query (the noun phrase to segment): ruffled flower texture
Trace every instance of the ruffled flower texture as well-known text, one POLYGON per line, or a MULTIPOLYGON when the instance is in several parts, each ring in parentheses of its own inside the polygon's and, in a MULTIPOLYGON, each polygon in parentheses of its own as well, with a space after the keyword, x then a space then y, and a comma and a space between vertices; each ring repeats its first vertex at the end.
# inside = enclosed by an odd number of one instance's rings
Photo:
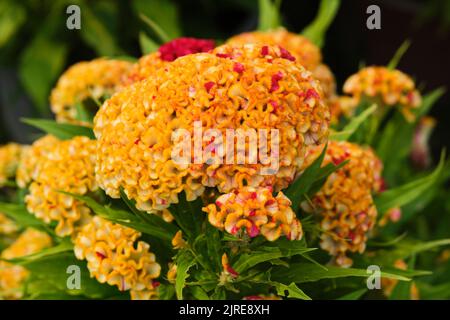
POLYGON ((237 191, 225 194, 218 197, 215 203, 207 206, 203 209, 208 215, 208 220, 212 225, 233 235, 238 235, 243 232, 250 237, 255 237, 261 234, 270 241, 275 241, 281 236, 285 236, 290 240, 301 240, 303 233, 302 226, 291 207, 291 201, 280 191, 275 198, 272 194, 272 188, 257 188, 245 187, 237 191))
MULTIPOLYGON (((43 249, 51 246, 52 242, 51 237, 45 233, 29 228, 28 227, 16 240, 16 241, 3 251, 1 255, 1 258, 9 260, 37 253, 43 249)), ((20 299, 22 296, 22 289, 21 289, 23 281, 28 277, 28 272, 24 267, 4 261, 0 261, 0 298, 13 299, 20 299)))
POLYGON ((314 77, 319 81, 323 89, 324 96, 327 100, 336 94, 336 85, 334 76, 328 66, 322 63, 322 55, 319 47, 303 36, 289 32, 283 28, 279 28, 271 31, 262 31, 246 32, 235 36, 229 39, 226 43, 232 46, 237 46, 252 43, 264 45, 281 46, 284 56, 303 65, 306 69, 312 72, 314 77))
POLYGON ((100 283, 106 283, 112 286, 116 286, 122 291, 130 290, 131 298, 141 300, 153 299, 158 297, 158 289, 159 284, 155 279, 159 277, 161 269, 160 265, 156 262, 154 254, 149 251, 150 246, 146 243, 142 241, 136 241, 142 235, 135 230, 108 221, 102 218, 95 216, 89 223, 85 225, 77 236, 74 243, 74 250, 76 258, 82 260, 87 260, 87 266, 90 272, 91 277, 95 277, 100 283))
MULTIPOLYGON (((138 82, 115 95, 104 103, 94 119, 94 131, 98 140, 96 174, 101 188, 113 198, 119 198, 121 186, 128 197, 136 201, 138 209, 153 213, 168 208, 170 204, 178 202, 178 194, 185 190, 187 199, 191 201, 202 195, 206 187, 217 187, 221 193, 226 193, 244 185, 256 187, 270 185, 277 191, 287 186, 302 168, 306 146, 322 144, 328 137, 329 110, 323 102, 321 87, 304 68, 285 58, 278 48, 247 45, 239 48, 230 48, 233 54, 225 56, 218 53, 200 53, 181 57, 145 80, 138 82), (271 170, 273 166, 262 162, 237 164, 237 155, 249 148, 232 153, 231 165, 227 157, 199 160, 195 158, 195 144, 199 142, 202 151, 218 142, 211 138, 194 136, 196 123, 204 134, 209 129, 218 130, 225 140, 227 129, 268 129, 267 139, 271 140, 270 129, 278 129, 279 151, 275 156, 279 163, 278 170, 271 170), (172 154, 181 145, 194 146, 185 164, 173 159, 172 154), (172 138, 178 128, 190 133, 189 141, 181 140, 185 136, 172 138)), ((271 144, 269 140, 258 153, 269 154, 271 144)))
POLYGON ((159 69, 164 67, 177 58, 190 54, 205 52, 212 50, 215 46, 214 40, 190 38, 183 37, 185 38, 178 38, 166 43, 159 48, 158 51, 144 56, 135 64, 127 75, 124 82, 127 85, 145 79, 156 72, 159 69))
POLYGON ((29 163, 25 163, 23 172, 31 172, 28 179, 20 183, 29 184, 29 193, 25 198, 27 210, 46 223, 57 222, 55 230, 57 235, 63 237, 68 235, 73 236, 80 227, 90 219, 91 210, 82 202, 60 192, 61 191, 82 195, 99 190, 95 178, 95 156, 96 142, 86 137, 76 137, 69 140, 61 141, 53 137, 48 136, 34 142, 30 150, 30 156, 38 156, 29 163))
POLYGON ((421 96, 419 92, 416 88, 413 80, 409 76, 398 70, 393 70, 380 66, 371 66, 362 69, 357 73, 349 77, 344 84, 343 91, 352 97, 354 109, 360 103, 362 98, 366 98, 373 99, 385 106, 398 106, 403 115, 408 121, 412 121, 414 118, 413 110, 421 106, 421 96))
POLYGON ((80 103, 89 98, 98 99, 111 95, 120 90, 123 86, 123 79, 132 67, 132 63, 127 61, 100 58, 89 61, 80 62, 70 67, 59 79, 56 86, 52 91, 50 99, 51 110, 55 113, 57 121, 61 122, 78 123, 83 123, 79 118, 77 107, 77 103, 80 103))
MULTIPOLYGON (((322 231, 320 244, 322 249, 326 251, 335 258, 335 264, 345 267, 352 265, 352 260, 346 256, 346 252, 364 252, 367 239, 376 222, 377 211, 372 198, 372 192, 378 192, 382 185, 382 163, 370 148, 366 148, 347 142, 329 141, 327 150, 323 165, 331 163, 337 165, 348 159, 349 161, 346 165, 330 175, 322 188, 313 198, 312 203, 302 202, 302 208, 307 212, 314 212, 321 217, 320 227, 322 231)), ((312 153, 319 153, 323 149, 319 148, 312 153)))
POLYGON ((0 188, 4 186, 8 181, 10 179, 14 179, 22 151, 25 147, 20 146, 19 144, 14 143, 10 143, 0 147, 0 188))

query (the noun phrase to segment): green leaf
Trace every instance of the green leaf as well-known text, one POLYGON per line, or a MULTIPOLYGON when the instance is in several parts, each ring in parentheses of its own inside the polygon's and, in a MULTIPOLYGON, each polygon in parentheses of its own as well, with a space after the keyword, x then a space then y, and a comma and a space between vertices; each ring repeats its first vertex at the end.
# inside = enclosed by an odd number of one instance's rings
POLYGON ((426 177, 420 178, 396 188, 386 191, 375 197, 374 201, 379 212, 383 213, 391 208, 395 207, 399 207, 407 204, 419 197, 427 190, 433 186, 438 180, 444 167, 445 153, 442 153, 440 162, 433 172, 426 177))
POLYGON ((177 272, 175 286, 176 295, 178 300, 183 300, 183 289, 185 286, 186 280, 189 276, 188 270, 195 265, 195 260, 192 254, 187 250, 183 250, 179 252, 176 258, 177 272))
POLYGON ((324 42, 325 34, 333 20, 340 6, 340 0, 322 0, 320 4, 319 10, 317 15, 313 22, 306 27, 302 32, 302 34, 318 46, 322 47, 324 42))
MULTIPOLYGON (((412 282, 401 282, 397 283, 389 297, 390 300, 410 300, 410 292, 412 284, 412 282)), ((408 263, 408 269, 412 269, 414 268, 415 260, 415 256, 413 255, 408 263)))
MULTIPOLYGON (((132 3, 133 8, 137 15, 143 14, 152 21, 154 22, 158 29, 163 30, 163 42, 166 42, 181 36, 180 18, 178 12, 178 8, 174 1, 160 0, 133 0, 132 3)), ((154 26, 150 26, 155 35, 161 38, 157 33, 158 31, 154 29, 154 26)))
POLYGON ((338 300, 359 300, 367 291, 367 289, 361 289, 347 294, 337 299, 338 300))
POLYGON ((210 299, 208 295, 205 290, 204 290, 199 286, 194 286, 190 288, 190 292, 191 292, 193 297, 197 300, 210 300, 210 299))
POLYGON ((350 122, 344 127, 342 131, 338 132, 335 132, 330 135, 330 140, 341 141, 347 141, 366 119, 375 112, 377 108, 377 104, 373 104, 373 105, 366 109, 357 116, 352 118, 350 122))
POLYGON ((392 70, 397 68, 398 65, 401 59, 406 52, 409 48, 411 44, 411 42, 408 38, 407 40, 405 40, 397 50, 394 55, 390 62, 388 63, 387 68, 392 70))
POLYGON ((143 21, 153 30, 163 44, 164 43, 169 42, 171 39, 163 29, 154 21, 148 17, 143 14, 138 15, 141 19, 143 21))
POLYGON ((219 271, 221 268, 221 257, 220 253, 222 250, 221 240, 221 236, 219 230, 208 223, 205 223, 205 233, 207 249, 207 256, 212 263, 214 270, 219 271))
POLYGON ((175 289, 173 285, 171 284, 161 284, 158 288, 159 295, 159 299, 162 300, 171 300, 175 293, 175 289))
POLYGON ((282 248, 272 247, 260 247, 257 251, 253 251, 250 253, 245 253, 241 254, 238 260, 233 264, 233 268, 239 273, 241 273, 258 264, 285 257, 289 257, 309 252, 315 250, 315 248, 310 248, 302 247, 295 249, 290 249, 282 250, 282 248))
POLYGON ((0 212, 4 213, 10 218, 14 220, 17 224, 23 227, 29 227, 37 229, 52 234, 54 234, 53 230, 41 220, 37 218, 33 215, 28 212, 24 204, 20 204, 4 203, 0 202, 0 212))
POLYGON ((33 277, 44 280, 48 283, 65 292, 71 295, 84 295, 93 299, 100 299, 114 296, 118 296, 121 294, 116 287, 113 287, 106 284, 101 284, 95 279, 91 278, 85 261, 77 260, 72 252, 59 252, 61 253, 46 256, 33 260, 27 262, 23 264, 33 277), (74 265, 80 267, 80 278, 81 288, 79 289, 68 289, 67 282, 70 275, 67 271, 68 267, 74 265))
POLYGON ((99 56, 112 56, 125 53, 120 48, 117 43, 115 34, 118 31, 110 24, 108 22, 118 18, 117 13, 113 11, 116 6, 108 6, 99 2, 93 5, 88 5, 87 3, 81 2, 82 8, 82 25, 80 30, 80 34, 85 43, 95 50, 99 56))
POLYGON ((157 51, 159 47, 159 45, 150 38, 143 32, 140 32, 139 35, 139 41, 142 54, 142 55, 146 55, 157 51))
POLYGON ((292 203, 291 208, 296 212, 303 198, 303 195, 307 194, 311 187, 314 182, 318 178, 320 171, 320 167, 322 163, 326 153, 327 145, 326 145, 318 158, 307 168, 303 172, 285 191, 284 193, 291 201, 292 203))
POLYGON ((23 122, 37 128, 62 140, 68 140, 73 138, 77 136, 85 136, 95 140, 95 136, 92 129, 88 127, 70 124, 64 123, 58 123, 52 120, 40 119, 35 119, 23 118, 22 121, 23 122))
POLYGON ((137 230, 141 232, 170 242, 177 230, 176 226, 166 222, 161 218, 155 215, 149 214, 146 220, 144 220, 140 217, 130 212, 124 210, 111 208, 111 207, 100 204, 93 199, 87 196, 82 196, 60 191, 63 193, 71 196, 78 200, 83 202, 97 214, 101 217, 111 221, 137 230))
POLYGON ((309 296, 304 293, 300 288, 298 288, 296 284, 292 282, 288 285, 276 281, 254 280, 253 282, 270 285, 270 286, 274 286, 276 290, 278 295, 290 298, 292 298, 304 300, 312 300, 309 296))
POLYGON ((84 122, 91 123, 93 122, 92 119, 93 121, 92 117, 86 109, 83 103, 79 102, 75 104, 75 105, 77 116, 77 120, 84 122))
POLYGON ((258 30, 262 31, 266 31, 274 29, 280 26, 281 20, 279 10, 281 1, 277 1, 273 2, 272 0, 258 0, 259 8, 259 17, 258 30))
POLYGON ((440 98, 445 94, 446 90, 444 87, 439 87, 423 96, 422 99, 422 103, 420 107, 421 108, 416 109, 415 112, 416 116, 420 117, 421 116, 426 115, 440 98))
POLYGON ((1 29, 0 38, 0 48, 8 42, 26 20, 26 11, 18 2, 14 1, 2 1, 0 4, 0 31, 1 29))
POLYGON ((185 235, 190 239, 195 238, 200 232, 202 224, 205 219, 206 215, 202 211, 203 204, 200 198, 198 198, 194 201, 187 201, 184 191, 178 195, 178 203, 172 204, 169 208, 169 210, 182 230, 185 235))
MULTIPOLYGON (((327 266, 327 270, 322 269, 311 263, 297 263, 291 265, 289 269, 281 268, 274 268, 272 274, 273 280, 279 281, 300 283, 313 282, 325 279, 333 279, 347 277, 362 277, 366 278, 371 275, 369 274, 366 269, 344 268, 333 266, 327 266)), ((395 270, 391 272, 381 272, 382 277, 404 281, 408 281, 411 279, 403 275, 405 272, 395 270)))
POLYGON ((41 114, 49 114, 48 97, 53 84, 62 70, 67 56, 68 49, 66 44, 55 42, 43 35, 38 35, 22 53, 20 58, 19 73, 21 81, 24 87, 33 100, 38 109, 41 114))

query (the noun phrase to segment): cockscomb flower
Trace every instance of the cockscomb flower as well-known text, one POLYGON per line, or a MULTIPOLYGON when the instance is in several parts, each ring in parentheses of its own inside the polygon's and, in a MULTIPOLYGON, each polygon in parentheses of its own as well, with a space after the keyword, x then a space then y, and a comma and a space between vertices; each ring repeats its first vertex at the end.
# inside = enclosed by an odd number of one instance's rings
POLYGON ((222 195, 217 198, 216 202, 205 207, 203 211, 207 213, 209 222, 214 226, 233 235, 238 235, 243 232, 250 237, 255 237, 261 234, 270 241, 274 241, 281 236, 285 236, 290 240, 300 240, 303 234, 301 224, 291 207, 291 201, 280 191, 275 198, 272 194, 272 189, 263 187, 259 188, 245 187, 234 192, 222 195))
POLYGON ((224 194, 244 185, 255 186, 271 185, 277 191, 287 186, 301 169, 307 146, 323 143, 328 135, 329 111, 323 100, 320 86, 304 68, 282 57, 278 48, 268 48, 269 56, 261 53, 262 46, 249 45, 241 48, 241 57, 222 57, 214 53, 202 53, 184 56, 179 58, 150 77, 125 89, 106 101, 95 117, 94 131, 98 140, 96 173, 99 184, 112 198, 119 198, 121 186, 129 198, 135 200, 139 209, 151 212, 162 210, 178 202, 178 193, 185 191, 188 202, 203 194, 205 187, 216 187, 224 194), (276 169, 272 163, 246 158, 246 163, 237 164, 237 155, 250 148, 247 143, 234 153, 235 139, 231 140, 233 149, 231 164, 227 155, 220 158, 218 143, 213 137, 195 135, 199 131, 206 133, 210 128, 225 138, 228 130, 251 129, 254 134, 260 129, 266 129, 268 143, 259 147, 259 158, 265 154, 280 165, 276 169), (195 146, 188 154, 181 151, 186 147, 195 146), (195 149, 200 144, 200 161, 195 149), (211 154, 205 156, 207 147, 212 147, 211 154), (276 129, 276 135, 269 130, 276 129), (279 144, 275 143, 279 136, 279 144))
POLYGON ((9 179, 14 179, 18 165, 21 153, 24 147, 23 147, 18 144, 14 143, 10 143, 0 147, 0 187, 2 187, 7 183, 9 179))
POLYGON ((112 286, 116 286, 122 291, 130 290, 132 299, 148 299, 157 297, 157 288, 159 284, 155 279, 159 277, 161 268, 155 259, 155 255, 149 251, 150 247, 146 242, 136 240, 142 235, 136 230, 113 223, 96 216, 87 224, 86 224, 78 234, 74 242, 74 250, 76 258, 82 260, 87 260, 87 264, 91 277, 95 277, 100 283, 107 283, 112 286))
MULTIPOLYGON (((55 113, 57 121, 63 122, 80 123, 80 119, 76 105, 90 98, 97 100, 111 95, 122 88, 123 77, 128 73, 133 63, 126 61, 101 58, 89 61, 80 62, 72 66, 62 74, 51 94, 50 100, 51 110, 55 113)), ((99 107, 93 104, 94 111, 99 107)))
MULTIPOLYGON (((62 236, 74 235, 78 228, 86 222, 90 217, 91 210, 83 203, 66 194, 59 192, 62 191, 82 195, 97 191, 98 187, 95 178, 95 141, 82 136, 62 141, 57 140, 52 144, 52 148, 43 153, 37 161, 36 168, 32 176, 32 181, 29 187, 29 194, 24 198, 28 211, 47 223, 56 221, 57 225, 55 230, 57 235, 62 236)), ((38 140, 37 145, 41 145, 38 140)))
POLYGON ((258 31, 242 33, 231 38, 227 41, 227 45, 236 46, 240 46, 251 43, 263 45, 278 46, 282 51, 283 57, 299 63, 312 72, 314 77, 320 82, 323 89, 324 97, 327 100, 336 94, 336 86, 334 76, 328 66, 322 63, 322 55, 319 47, 303 36, 290 32, 280 27, 279 29, 270 31, 258 31))
POLYGON ((10 219, 4 214, 2 213, 0 213, 0 235, 7 235, 15 233, 18 229, 18 226, 10 219))
MULTIPOLYGON (((7 248, 1 253, 1 258, 7 260, 26 256, 37 253, 43 249, 51 246, 52 242, 51 237, 45 233, 29 228, 28 228, 7 248)), ((7 299, 17 299, 21 298, 23 293, 21 288, 29 273, 24 267, 4 261, 0 261, 0 297, 3 297, 7 299)))
POLYGON ((125 84, 129 85, 130 84, 144 79, 155 73, 155 71, 166 66, 169 63, 180 57, 190 54, 211 51, 215 46, 214 40, 191 38, 182 37, 168 42, 161 46, 158 51, 141 57, 138 62, 134 64, 132 68, 125 78, 125 84))
POLYGON ((421 96, 419 92, 416 88, 413 80, 409 76, 398 70, 393 70, 380 66, 371 66, 362 69, 357 73, 349 77, 344 84, 343 89, 344 93, 351 95, 355 100, 355 108, 362 98, 375 99, 375 102, 381 102, 381 106, 398 106, 405 118, 410 121, 414 119, 414 115, 412 111, 421 105, 421 96))
POLYGON ((175 235, 172 240, 171 242, 174 249, 179 249, 184 248, 187 246, 187 242, 183 239, 182 235, 182 231, 180 229, 175 235))
MULTIPOLYGON (((344 161, 349 160, 344 166, 330 175, 321 189, 312 199, 311 203, 303 202, 302 207, 305 211, 318 214, 321 219, 320 225, 322 232, 320 238, 321 248, 330 253, 335 259, 336 264, 343 266, 348 266, 352 265, 352 260, 346 256, 346 252, 364 252, 367 239, 376 222, 377 211, 373 202, 372 193, 380 190, 382 183, 381 173, 382 169, 382 163, 370 148, 366 148, 347 142, 329 141, 327 150, 323 165, 331 163, 338 165, 344 161)), ((322 151, 318 147, 313 153, 322 151)))

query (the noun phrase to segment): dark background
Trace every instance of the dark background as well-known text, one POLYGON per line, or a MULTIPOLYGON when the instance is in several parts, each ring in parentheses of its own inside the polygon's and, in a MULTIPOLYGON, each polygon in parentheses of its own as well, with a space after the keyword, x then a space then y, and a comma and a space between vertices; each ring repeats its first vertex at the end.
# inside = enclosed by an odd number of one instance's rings
MULTIPOLYGON (((51 116, 48 112, 48 106, 41 102, 41 107, 36 107, 36 97, 29 98, 30 84, 24 86, 24 76, 31 74, 35 82, 48 81, 48 92, 62 71, 77 61, 90 59, 110 53, 140 57, 138 36, 140 29, 150 33, 136 15, 136 9, 132 5, 133 1, 88 1, 80 2, 83 32, 66 30, 65 25, 65 1, 21 1, 26 16, 17 31, 0 49, 0 143, 10 141, 29 142, 33 137, 33 131, 20 123, 19 118, 25 116, 51 116), (50 40, 64 48, 64 57, 56 63, 45 62, 46 54, 42 54, 47 48, 50 56, 57 50, 51 47, 40 49, 41 54, 28 54, 28 60, 23 54, 44 28, 50 40), (108 35, 100 32, 93 42, 86 33, 94 34, 89 28, 99 27, 83 17, 87 5, 95 14, 91 19, 105 24, 108 35), (24 68, 24 60, 33 62, 24 68), (47 70, 53 77, 42 76, 47 70), (36 55, 42 60, 32 61, 36 55), (54 9, 58 2, 61 7, 54 9)), ((450 0, 419 1, 415 0, 387 0, 381 1, 343 0, 336 18, 328 32, 323 50, 324 60, 335 73, 339 89, 348 76, 357 71, 360 63, 386 65, 396 50, 406 38, 413 42, 397 68, 414 77, 423 93, 442 85, 450 89, 450 0), (381 30, 367 30, 366 25, 366 7, 375 3, 381 7, 381 30)), ((163 25, 171 19, 179 21, 178 29, 182 35, 208 38, 225 39, 237 33, 256 29, 258 14, 257 0, 201 0, 197 1, 187 0, 151 0, 146 3, 147 9, 154 13, 153 18, 163 25)), ((299 32, 315 17, 319 2, 315 0, 283 0, 281 7, 283 25, 293 32, 299 32)), ((450 129, 450 93, 446 94, 435 106, 431 113, 439 121, 431 140, 433 154, 438 154, 443 146, 450 147, 449 133, 450 129)), ((11 4, 10 0, 0 0, 0 9, 6 5, 11 4)), ((0 19, 5 19, 5 14, 0 12, 0 19)), ((69 1, 67 5, 78 1, 69 1)))

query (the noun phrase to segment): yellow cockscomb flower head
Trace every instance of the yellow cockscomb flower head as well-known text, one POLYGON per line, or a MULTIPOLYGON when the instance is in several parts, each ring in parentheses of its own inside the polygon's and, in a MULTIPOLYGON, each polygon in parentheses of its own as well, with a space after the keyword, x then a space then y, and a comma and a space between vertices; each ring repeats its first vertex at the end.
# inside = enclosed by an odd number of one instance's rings
POLYGON ((30 184, 32 180, 36 178, 39 168, 41 160, 45 158, 58 142, 59 140, 55 137, 51 135, 47 135, 35 141, 31 146, 27 146, 22 153, 20 159, 19 164, 17 169, 16 178, 17 185, 21 188, 26 188, 30 184))
POLYGON ((226 43, 231 46, 240 46, 251 43, 255 44, 274 46, 279 46, 285 57, 297 62, 313 73, 313 76, 320 82, 323 89, 324 96, 327 100, 336 94, 336 85, 334 76, 328 66, 322 63, 322 55, 319 47, 305 37, 301 35, 289 32, 283 28, 279 28, 271 31, 262 31, 246 32, 235 36, 229 39, 226 43))
MULTIPOLYGON (((55 113, 57 121, 65 122, 80 123, 76 104, 84 101, 89 98, 96 99, 111 95, 122 88, 122 82, 124 77, 131 68, 132 63, 125 61, 101 58, 90 61, 80 62, 70 67, 59 79, 56 86, 52 91, 50 99, 51 110, 55 113)), ((97 108, 94 103, 93 108, 97 108)))
POLYGON ((46 141, 53 141, 49 145, 39 140, 31 147, 30 154, 38 155, 32 172, 29 188, 29 194, 24 198, 29 212, 48 223, 54 221, 58 223, 55 230, 57 235, 62 236, 73 235, 76 230, 90 218, 90 209, 83 203, 66 194, 62 194, 61 191, 82 195, 97 191, 98 187, 95 178, 95 150, 96 142, 86 137, 76 137, 69 140, 61 141, 55 138, 42 138, 46 141), (38 154, 44 144, 47 151, 38 154), (39 151, 34 150, 35 146, 39 151))
POLYGON ((275 198, 272 194, 272 189, 263 187, 259 188, 243 187, 245 188, 218 197, 215 203, 207 206, 203 209, 208 215, 208 220, 212 225, 233 235, 237 235, 242 231, 250 237, 255 237, 261 234, 270 241, 275 241, 281 236, 285 236, 290 240, 300 240, 303 234, 302 227, 294 212, 291 208, 291 201, 280 191, 275 198))
POLYGON ((20 157, 24 147, 23 147, 18 144, 14 143, 10 143, 0 147, 0 187, 2 187, 7 183, 9 179, 14 179, 18 165, 20 157))
MULTIPOLYGON (((323 102, 321 88, 308 71, 283 56, 278 48, 267 48, 269 54, 265 54, 262 46, 248 45, 240 49, 232 48, 234 52, 242 51, 240 57, 224 57, 217 53, 199 53, 179 58, 163 69, 158 70, 154 75, 121 91, 105 102, 95 117, 94 131, 98 140, 96 173, 99 184, 112 198, 119 198, 121 186, 129 198, 135 200, 139 209, 151 212, 162 210, 177 202, 179 193, 185 190, 188 202, 203 194, 205 186, 216 187, 224 194, 244 185, 254 186, 271 185, 277 191, 289 184, 302 167, 307 146, 323 143, 328 134, 329 110, 323 102), (269 141, 272 136, 270 130, 274 128, 279 139, 279 151, 273 156, 279 160, 279 170, 272 170, 271 165, 262 162, 237 164, 237 154, 248 151, 249 145, 245 144, 246 150, 236 150, 231 159, 210 156, 219 154, 214 137, 198 137, 197 132, 207 132, 208 128, 225 137, 227 130, 253 130, 266 129, 269 141), (194 146, 194 150, 182 164, 177 159, 180 145, 194 146), (194 152, 198 145, 203 152, 209 146, 212 150, 209 156, 199 161, 194 152), (179 130, 183 131, 183 136, 172 136, 179 130)), ((268 144, 261 148, 259 152, 269 151, 268 144)), ((230 141, 234 147, 234 139, 230 141)))
POLYGON ((142 241, 137 241, 141 234, 137 231, 108 221, 102 218, 95 216, 89 223, 84 226, 77 236, 74 243, 74 251, 77 258, 81 260, 87 260, 87 266, 90 272, 91 277, 95 277, 100 283, 107 283, 112 286, 116 286, 122 291, 130 290, 131 299, 150 299, 158 296, 157 289, 159 284, 155 279, 159 277, 161 268, 155 259, 155 255, 149 251, 150 246, 146 243, 142 241))
MULTIPOLYGON (((48 234, 29 228, 24 231, 11 245, 2 252, 1 258, 6 259, 12 259, 22 257, 36 253, 43 249, 51 246, 52 242, 51 238, 48 234)), ((22 266, 12 264, 4 261, 0 261, 0 297, 8 299, 18 299, 22 297, 22 289, 21 289, 23 282, 28 276, 28 271, 22 266)))
POLYGON ((354 107, 364 98, 375 99, 376 102, 380 102, 382 106, 398 106, 406 119, 411 121, 414 117, 412 111, 421 105, 421 96, 419 92, 416 88, 413 80, 409 76, 398 70, 392 70, 386 67, 378 66, 371 66, 362 69, 357 73, 349 77, 344 84, 343 91, 347 94, 351 95, 354 100, 354 107))
MULTIPOLYGON (((382 185, 382 163, 370 148, 366 148, 347 142, 330 141, 323 164, 333 163, 336 165, 348 160, 350 161, 343 167, 330 175, 322 188, 313 198, 311 203, 303 202, 302 207, 305 211, 317 213, 321 218, 320 226, 322 230, 320 247, 335 257, 335 262, 343 267, 352 265, 352 260, 346 256, 346 252, 364 252, 367 239, 376 222, 377 211, 373 202, 372 193, 379 191, 382 185)), ((319 148, 311 153, 320 152, 319 148)))

